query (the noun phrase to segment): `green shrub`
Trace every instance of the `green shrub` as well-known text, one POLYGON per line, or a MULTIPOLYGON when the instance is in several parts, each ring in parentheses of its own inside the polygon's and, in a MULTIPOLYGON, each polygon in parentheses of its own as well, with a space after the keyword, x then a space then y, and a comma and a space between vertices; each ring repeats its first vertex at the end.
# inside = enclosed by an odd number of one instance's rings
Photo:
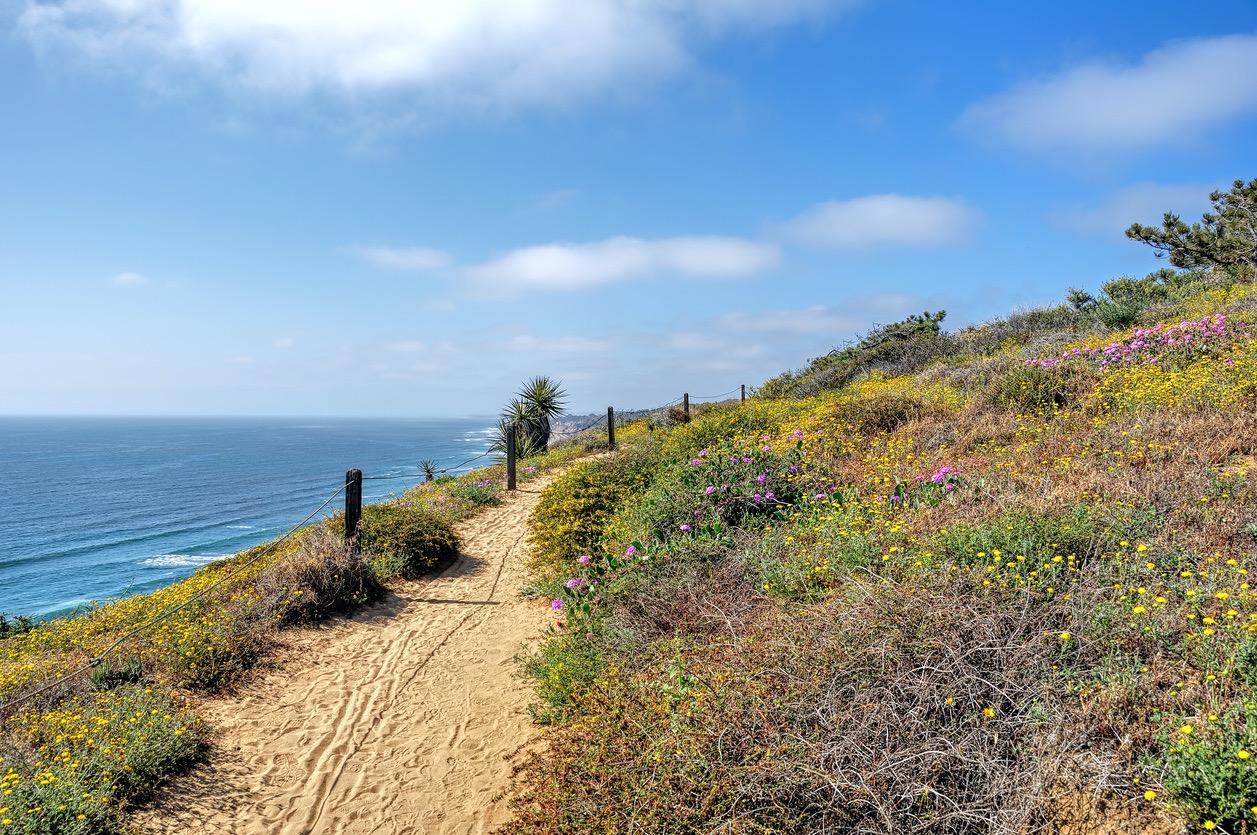
POLYGON ((499 495, 502 485, 497 481, 487 478, 464 478, 457 481, 451 488, 451 494, 457 497, 465 499, 476 505, 495 505, 499 503, 499 495))
POLYGON ((378 599, 384 591, 372 568, 361 554, 345 545, 342 533, 321 525, 302 536, 295 553, 270 565, 259 576, 257 584, 265 614, 281 623, 315 622, 338 612, 345 612, 365 603, 378 599))
POLYGON ((754 399, 743 404, 730 406, 721 404, 706 406, 697 418, 688 424, 674 428, 665 435, 659 450, 659 457, 666 461, 688 460, 695 451, 736 437, 764 433, 776 434, 780 431, 782 410, 779 404, 764 400, 754 399))
POLYGON ((1022 364, 1014 367, 992 381, 986 392, 987 400, 998 407, 1049 413, 1052 409, 1067 408, 1077 404, 1082 394, 1091 387, 1095 379, 1094 373, 1086 366, 1064 365, 1053 368, 1022 364))
POLYGON ((1013 566, 1020 575, 1040 568, 1041 563, 1059 557, 1061 570, 1079 566, 1086 560, 1099 555, 1112 545, 1114 537, 1107 525, 1096 517, 1088 506, 1080 505, 1067 512, 1045 514, 1029 510, 1013 510, 976 524, 956 525, 942 530, 929 542, 929 549, 936 558, 964 565, 980 565, 994 557, 1003 561, 1021 562, 1022 566, 1013 566))
POLYGON ((940 412, 940 408, 918 397, 892 392, 877 392, 845 402, 841 409, 841 415, 854 426, 867 431, 880 432, 889 432, 909 422, 940 412))
POLYGON ((1184 723, 1163 734, 1161 741, 1164 752, 1163 786, 1178 800, 1187 805, 1198 823, 1211 821, 1224 832, 1250 832, 1257 828, 1257 769, 1252 765, 1257 756, 1257 705, 1249 703, 1244 711, 1236 710, 1208 723, 1184 723), (1185 734, 1182 728, 1192 728, 1191 733, 1185 734))
POLYGON ((687 527, 698 531, 710 529, 727 531, 740 526, 758 527, 785 513, 801 495, 803 484, 799 477, 802 463, 801 441, 782 452, 748 443, 724 441, 692 452, 680 460, 669 456, 667 467, 661 466, 649 490, 618 514, 607 530, 608 545, 618 550, 633 542, 666 541, 687 527))
POLYGON ((1074 333, 1086 322, 1086 318, 1068 305, 1057 305, 1048 307, 1029 308, 977 325, 966 327, 955 335, 961 350, 979 355, 993 355, 1011 345, 1025 345, 1044 336, 1055 338, 1074 333))
POLYGON ((594 680, 605 669, 605 662, 599 652, 597 643, 568 633, 554 636, 542 644, 538 650, 523 661, 523 672, 534 680, 538 701, 529 706, 535 721, 544 724, 558 723, 572 715, 575 698, 587 691, 594 680))
POLYGON ((427 572, 451 560, 457 555, 459 544, 456 534, 450 524, 431 511, 401 503, 388 503, 365 506, 358 534, 362 552, 379 578, 385 580, 394 577, 415 577, 427 572))
POLYGON ((1100 299, 1093 308, 1093 314, 1102 324, 1111 329, 1126 329, 1137 323, 1144 310, 1144 306, 1132 300, 1124 300, 1100 299))
POLYGON ((599 548, 608 521, 614 513, 643 493, 654 477, 655 459, 653 444, 643 443, 627 448, 617 455, 578 462, 557 478, 546 489, 532 516, 529 539, 534 567, 537 572, 547 578, 556 576, 583 554, 592 553, 599 548))
POLYGON ((89 675, 89 686, 94 690, 106 690, 126 684, 137 684, 143 681, 144 675, 142 664, 138 658, 130 657, 120 664, 107 660, 92 669, 89 675))
POLYGON ((795 372, 788 372, 765 382, 757 392, 758 396, 768 398, 808 396, 826 390, 839 388, 862 376, 880 372, 891 376, 916 372, 936 360, 952 355, 957 346, 954 338, 940 329, 946 311, 926 312, 899 321, 877 327, 859 339, 856 343, 813 359, 805 369, 795 372))
POLYGON ((0 612, 0 640, 15 635, 20 635, 30 631, 35 628, 36 624, 34 620, 28 616, 20 615, 10 619, 0 612))
POLYGON ((55 713, 35 710, 17 713, 8 721, 8 738, 12 747, 0 749, 0 782, 5 786, 0 805, 5 811, 0 819, 13 821, 2 830, 34 835, 123 832, 119 811, 123 802, 145 799, 166 777, 195 759, 201 752, 203 729, 191 714, 162 692, 137 685, 126 684, 69 698, 55 713))

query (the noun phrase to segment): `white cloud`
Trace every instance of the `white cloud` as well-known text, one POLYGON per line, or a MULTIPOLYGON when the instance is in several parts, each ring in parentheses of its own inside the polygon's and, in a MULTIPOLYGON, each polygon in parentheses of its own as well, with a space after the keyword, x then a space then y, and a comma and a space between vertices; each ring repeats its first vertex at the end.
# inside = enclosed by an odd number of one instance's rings
POLYGON ((641 278, 657 274, 672 274, 698 278, 734 278, 750 276, 774 268, 779 263, 780 255, 775 245, 733 237, 711 236, 690 236, 651 240, 628 237, 616 237, 597 242, 581 244, 558 243, 520 248, 487 262, 467 268, 466 273, 470 278, 504 289, 542 288, 547 289, 573 289, 641 278))
POLYGON ((961 117, 961 125, 974 132, 986 134, 997 140, 1026 149, 1120 150, 1164 143, 1257 110, 1257 35, 1246 34, 1172 42, 1145 55, 1135 64, 1088 63, 1065 70, 1060 74, 1026 83, 970 107, 961 117))
POLYGON ((601 352, 608 349, 611 345, 608 341, 576 336, 564 336, 544 337, 528 335, 521 335, 513 338, 508 345, 511 350, 525 352, 569 353, 601 352))
POLYGON ((273 343, 274 347, 281 350, 287 350, 292 348, 296 343, 296 339, 289 337, 282 337, 274 340, 273 343))
POLYGON ((147 283, 148 279, 144 276, 135 272, 126 271, 117 274, 110 279, 110 283, 116 286, 136 286, 147 283))
POLYGON ((1059 225, 1080 233, 1116 237, 1120 236, 1134 222, 1158 225, 1166 212, 1173 212, 1186 217, 1195 217, 1209 208, 1208 195, 1217 187, 1205 184, 1187 184, 1177 185, 1150 183, 1139 183, 1118 190, 1098 205, 1055 212, 1053 218, 1059 225))
POLYGON ((620 87, 665 76, 693 63, 692 52, 701 42, 739 32, 752 32, 824 17, 829 12, 854 5, 855 0, 535 0, 526 3, 495 0, 339 0, 61 0, 45 3, 28 0, 19 22, 27 38, 43 49, 63 47, 93 60, 121 65, 149 75, 192 72, 229 86, 290 95, 322 90, 345 96, 400 91, 426 103, 450 108, 503 110, 532 106, 561 106, 620 87))
POLYGON ((352 249, 372 265, 387 269, 406 271, 431 271, 447 266, 451 261, 450 256, 442 250, 426 247, 405 247, 359 246, 352 249))
POLYGON ((935 196, 918 197, 893 194, 877 194, 841 201, 824 202, 779 227, 779 231, 785 238, 808 245, 844 249, 884 245, 934 246, 962 242, 968 239, 981 219, 980 213, 958 199, 935 196))

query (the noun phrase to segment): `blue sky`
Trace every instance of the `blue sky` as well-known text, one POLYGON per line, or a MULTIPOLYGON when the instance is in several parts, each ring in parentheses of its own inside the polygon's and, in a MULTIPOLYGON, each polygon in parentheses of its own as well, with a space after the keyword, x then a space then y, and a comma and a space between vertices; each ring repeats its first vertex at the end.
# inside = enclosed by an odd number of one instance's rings
POLYGON ((942 306, 955 327, 1158 266, 1151 253, 1121 236, 1124 225, 1171 209, 1198 215, 1210 189, 1257 172, 1257 5, 1217 1, 1191 11, 1163 2, 1013 4, 827 0, 612 0, 505 2, 158 0, 0 1, 0 287, 5 298, 0 413, 448 415, 493 412, 523 377, 544 372, 564 379, 576 410, 638 406, 757 383, 884 321, 942 306))

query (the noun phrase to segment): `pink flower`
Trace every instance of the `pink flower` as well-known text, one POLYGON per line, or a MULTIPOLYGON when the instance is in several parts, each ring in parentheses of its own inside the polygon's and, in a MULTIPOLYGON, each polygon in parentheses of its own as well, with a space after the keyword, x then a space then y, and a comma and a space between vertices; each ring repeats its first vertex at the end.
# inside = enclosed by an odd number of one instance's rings
POLYGON ((632 557, 637 553, 637 549, 634 545, 630 545, 626 550, 625 555, 627 557, 632 557))
POLYGON ((581 555, 577 560, 579 564, 585 565, 589 564, 592 558, 588 555, 581 555))
POLYGON ((716 487, 713 485, 708 485, 704 491, 706 495, 710 495, 716 492, 716 487))
POLYGON ((553 611, 558 611, 562 609, 564 604, 561 599, 556 598, 551 602, 550 606, 553 611))

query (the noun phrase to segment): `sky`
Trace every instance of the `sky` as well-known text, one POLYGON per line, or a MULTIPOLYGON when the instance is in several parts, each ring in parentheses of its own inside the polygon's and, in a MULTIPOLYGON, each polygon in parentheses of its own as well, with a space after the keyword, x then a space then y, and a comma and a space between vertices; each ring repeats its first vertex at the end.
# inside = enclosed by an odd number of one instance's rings
POLYGON ((1186 10, 1179 2, 930 3, 901 0, 353 0, 0 0, 0 414, 126 414, 446 416, 494 413, 526 377, 543 373, 563 380, 574 412, 641 407, 753 385, 907 313, 945 308, 950 328, 1062 299, 1066 291, 1164 265, 1121 233, 1131 221, 1156 222, 1167 209, 1198 217, 1211 190, 1257 174, 1257 3, 1220 0, 1186 10))

